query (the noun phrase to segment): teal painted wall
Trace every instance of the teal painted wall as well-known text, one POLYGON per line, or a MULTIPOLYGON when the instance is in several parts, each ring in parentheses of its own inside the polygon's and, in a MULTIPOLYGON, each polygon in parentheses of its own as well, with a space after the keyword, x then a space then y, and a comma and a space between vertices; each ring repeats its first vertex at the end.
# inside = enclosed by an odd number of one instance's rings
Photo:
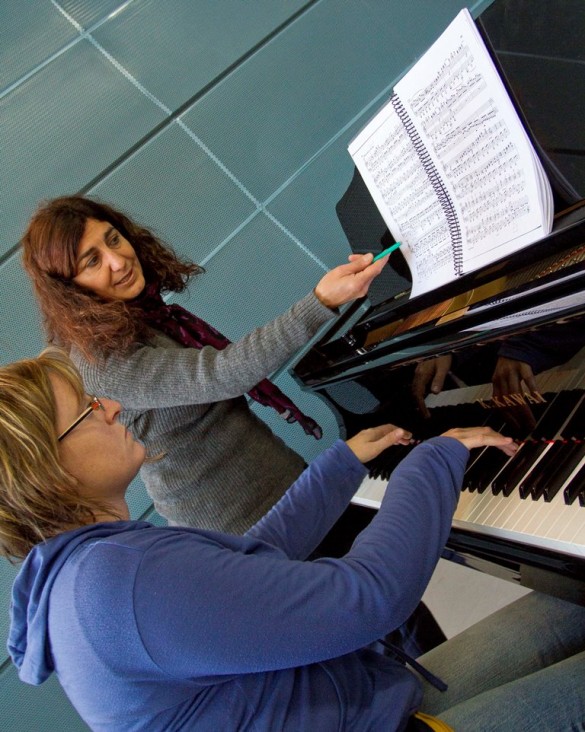
MULTIPOLYGON (((153 228, 183 254, 203 264, 208 271, 180 300, 234 339, 274 317, 311 289, 325 270, 346 260, 349 250, 333 208, 351 180, 352 164, 346 149, 348 141, 387 97, 394 83, 465 4, 460 0, 131 0, 2 0, 0 7, 0 364, 38 353, 44 342, 31 290, 21 268, 18 240, 38 200, 66 193, 86 192, 110 201, 153 228)), ((37 689, 20 683, 4 652, 0 652, 0 729, 12 732, 47 732, 86 730, 54 680, 37 689)), ((325 437, 319 445, 298 430, 259 412, 284 439, 308 459, 339 436, 333 415, 317 397, 300 392, 284 366, 275 376, 277 383, 324 425, 325 437)), ((149 515, 150 505, 140 481, 134 482, 130 497, 133 516, 149 515)), ((14 567, 0 563, 0 600, 7 609, 14 567)), ((0 637, 4 648, 8 613, 0 613, 0 637)), ((474 16, 489 4, 487 0, 470 5, 474 16)))

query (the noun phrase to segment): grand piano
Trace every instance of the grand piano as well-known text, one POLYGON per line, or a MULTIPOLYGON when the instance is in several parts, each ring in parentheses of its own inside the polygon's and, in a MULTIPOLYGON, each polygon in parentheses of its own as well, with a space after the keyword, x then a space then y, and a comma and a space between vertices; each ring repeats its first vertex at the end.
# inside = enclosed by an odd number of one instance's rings
MULTIPOLYGON (((394 253, 366 300, 352 304, 292 369, 293 377, 306 389, 321 397, 334 411, 342 431, 348 437, 366 427, 391 422, 410 429, 419 441, 454 427, 486 424, 515 438, 522 446, 512 459, 494 450, 473 450, 444 557, 540 591, 585 605, 585 199, 585 136, 583 120, 585 93, 585 52, 581 41, 585 27, 585 6, 576 0, 555 3, 497 0, 476 20, 544 165, 553 188, 556 214, 552 234, 532 246, 425 295, 409 298, 409 274, 399 252, 394 253), (524 380, 516 391, 494 390, 492 379, 500 358, 509 353, 525 354, 538 365, 534 392, 524 380), (441 363, 448 372, 441 393, 420 395, 424 372, 431 373, 441 363)), ((344 552, 357 533, 371 520, 385 490, 390 472, 411 447, 396 447, 371 462, 369 473, 349 508, 327 538, 321 550, 335 555, 344 552)), ((357 171, 336 209, 353 252, 380 251, 393 241, 357 171)))

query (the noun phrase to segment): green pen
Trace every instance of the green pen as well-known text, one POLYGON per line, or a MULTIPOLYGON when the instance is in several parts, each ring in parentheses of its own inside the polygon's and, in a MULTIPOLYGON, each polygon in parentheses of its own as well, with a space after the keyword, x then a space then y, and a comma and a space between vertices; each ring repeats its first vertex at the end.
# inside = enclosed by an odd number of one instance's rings
POLYGON ((397 249, 401 246, 401 242, 397 242, 392 245, 378 254, 373 258, 372 263, 373 263, 391 253, 397 249))

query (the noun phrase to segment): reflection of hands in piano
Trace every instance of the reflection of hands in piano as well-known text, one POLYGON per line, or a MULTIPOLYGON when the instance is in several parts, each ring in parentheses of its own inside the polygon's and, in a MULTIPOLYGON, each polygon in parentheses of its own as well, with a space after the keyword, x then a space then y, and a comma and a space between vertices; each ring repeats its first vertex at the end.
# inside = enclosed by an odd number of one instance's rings
POLYGON ((449 430, 441 436, 455 438, 470 450, 474 448, 492 446, 499 448, 507 455, 511 457, 517 452, 518 446, 511 437, 506 437, 486 426, 479 427, 457 428, 449 430))
POLYGON ((408 431, 391 424, 387 424, 376 427, 363 430, 345 442, 356 456, 360 462, 365 463, 375 458, 384 450, 395 445, 408 445, 413 435, 408 431))
POLYGON ((500 356, 497 361, 492 379, 494 396, 499 396, 522 393, 522 383, 524 383, 527 389, 531 392, 537 392, 538 390, 535 378, 531 366, 527 363, 517 360, 500 356))
MULTIPOLYGON (((423 361, 416 366, 411 388, 417 408, 424 418, 430 418, 430 413, 425 403, 425 398, 429 392, 433 394, 438 394, 443 390, 447 376, 458 379, 451 371, 452 363, 452 355, 444 355, 423 361)), ((498 397, 521 394, 525 391, 536 392, 538 389, 532 368, 528 363, 515 359, 499 356, 492 376, 493 396, 498 397)), ((515 426, 524 430, 531 430, 535 424, 533 415, 528 405, 515 404, 510 410, 505 410, 508 417, 515 426)), ((468 361, 467 366, 468 372, 472 362, 468 361)), ((468 376, 465 380, 468 384, 468 376)))
POLYGON ((430 418, 430 413, 426 406, 424 399, 429 389, 430 383, 430 393, 437 394, 442 391, 446 377, 451 367, 452 359, 451 355, 444 355, 424 361, 418 364, 416 368, 412 384, 412 391, 418 409, 425 418, 430 418))
MULTIPOLYGON (((531 392, 537 392, 538 389, 532 368, 527 362, 501 356, 497 360, 492 379, 494 397, 500 397, 513 394, 518 395, 523 393, 525 387, 531 392)), ((530 430, 534 428, 536 421, 527 403, 514 406, 513 410, 506 410, 508 418, 519 427, 530 430)))
POLYGON ((372 264, 373 254, 369 253, 364 255, 357 255, 353 254, 349 256, 349 263, 336 267, 325 274, 314 289, 315 294, 322 304, 333 309, 353 300, 367 295, 370 284, 381 272, 388 260, 387 256, 372 264))

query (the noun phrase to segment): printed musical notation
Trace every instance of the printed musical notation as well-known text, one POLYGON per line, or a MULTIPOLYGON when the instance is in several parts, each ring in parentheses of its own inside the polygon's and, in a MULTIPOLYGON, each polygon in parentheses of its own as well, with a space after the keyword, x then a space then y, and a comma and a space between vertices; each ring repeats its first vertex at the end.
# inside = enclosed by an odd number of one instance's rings
POLYGON ((349 145, 349 150, 392 234, 402 242, 401 250, 411 269, 413 277, 412 296, 438 287, 462 274, 494 261, 535 241, 548 233, 552 225, 552 194, 540 163, 468 11, 463 10, 440 37, 395 87, 395 95, 349 145))
POLYGON ((389 212, 402 234, 402 240, 416 255, 412 261, 417 279, 426 280, 432 272, 434 252, 437 261, 448 265, 452 258, 452 251, 445 213, 435 190, 429 186, 428 175, 404 126, 390 104, 383 126, 376 129, 370 143, 364 142, 361 153, 361 163, 368 176, 374 183, 375 187, 372 192, 379 208, 389 212))

